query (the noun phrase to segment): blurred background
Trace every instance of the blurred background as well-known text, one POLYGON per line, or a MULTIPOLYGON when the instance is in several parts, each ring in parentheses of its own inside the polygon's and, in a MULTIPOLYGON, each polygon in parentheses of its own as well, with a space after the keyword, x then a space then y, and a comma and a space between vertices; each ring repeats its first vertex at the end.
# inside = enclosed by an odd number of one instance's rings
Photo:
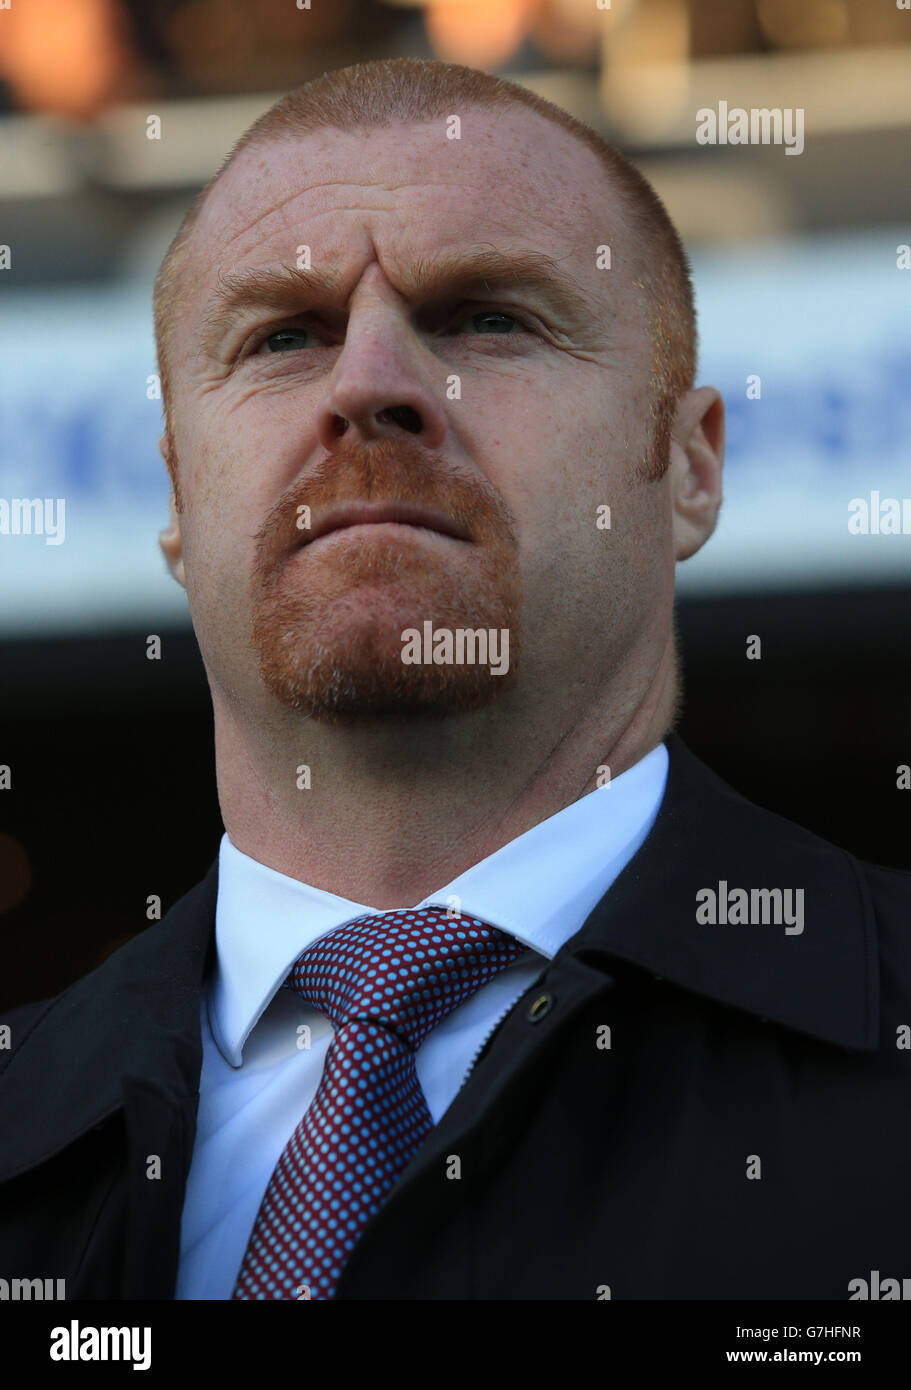
POLYGON ((156 537, 167 516, 168 487, 156 445, 162 426, 150 313, 153 274, 185 208, 242 132, 279 94, 329 69, 384 56, 434 57, 500 72, 570 110, 624 150, 656 185, 693 256, 701 334, 700 381, 722 389, 728 409, 727 493, 719 532, 703 552, 680 567, 678 613, 687 688, 681 732, 693 750, 747 796, 872 861, 911 869, 911 790, 899 790, 897 767, 911 762, 911 534, 851 534, 850 500, 911 495, 911 11, 892 0, 315 0, 15 0, 0 12, 0 498, 66 498, 66 543, 49 546, 44 535, 0 535, 0 763, 12 770, 0 797, 0 1007, 54 994, 147 924, 147 898, 158 895, 164 912, 210 865, 220 837, 208 692, 182 592, 165 574, 156 537), (803 147, 698 143, 697 111, 739 107, 804 111, 803 147), (148 635, 161 637, 162 660, 146 659, 148 635), (749 636, 762 637, 762 660, 746 660, 749 636))

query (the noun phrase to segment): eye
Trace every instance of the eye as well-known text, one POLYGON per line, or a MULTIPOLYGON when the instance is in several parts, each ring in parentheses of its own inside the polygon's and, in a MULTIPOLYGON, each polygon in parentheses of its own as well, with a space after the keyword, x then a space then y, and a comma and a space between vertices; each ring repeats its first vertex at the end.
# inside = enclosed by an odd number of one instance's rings
POLYGON ((292 350, 297 350, 305 346, 304 340, 309 336, 308 330, 300 327, 285 327, 274 331, 264 338, 257 346, 261 348, 265 347, 270 352, 282 352, 292 350))
POLYGON ((522 320, 509 312, 495 309, 480 309, 471 312, 454 321, 456 324, 467 323, 471 325, 471 331, 479 335, 494 336, 511 336, 514 329, 527 332, 531 330, 522 320))
MULTIPOLYGON (((482 307, 471 310, 462 310, 451 321, 450 331, 457 336, 465 336, 460 330, 464 324, 468 336, 514 337, 523 333, 531 333, 535 330, 523 319, 508 311, 495 308, 482 307)), ((311 349, 323 340, 321 330, 314 335, 312 328, 298 324, 287 324, 255 335, 242 353, 244 357, 293 352, 311 349)))

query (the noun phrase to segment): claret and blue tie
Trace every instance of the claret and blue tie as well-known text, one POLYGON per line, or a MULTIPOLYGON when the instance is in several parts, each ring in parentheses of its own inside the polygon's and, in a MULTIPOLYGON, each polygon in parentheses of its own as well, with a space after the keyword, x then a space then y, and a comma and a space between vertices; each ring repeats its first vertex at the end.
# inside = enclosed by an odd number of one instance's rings
POLYGON ((416 1073, 415 1056, 419 1045, 438 1023, 525 950, 518 940, 479 919, 430 907, 366 914, 326 934, 297 959, 285 983, 330 1020, 335 1030, 315 1097, 284 1148, 264 1194, 231 1298, 236 1299, 330 1299, 360 1234, 432 1128, 433 1122, 416 1073))

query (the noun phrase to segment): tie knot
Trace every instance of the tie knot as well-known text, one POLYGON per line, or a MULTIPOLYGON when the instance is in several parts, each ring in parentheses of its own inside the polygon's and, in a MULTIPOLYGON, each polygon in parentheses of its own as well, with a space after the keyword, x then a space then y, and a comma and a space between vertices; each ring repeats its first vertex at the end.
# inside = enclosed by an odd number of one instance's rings
POLYGON ((463 915, 450 918, 444 908, 431 907, 366 914, 332 931, 306 950, 293 966, 286 983, 339 1028, 353 1020, 370 1018, 404 1039, 416 1050, 426 1035, 454 1008, 520 955, 525 948, 516 939, 477 918, 463 915))

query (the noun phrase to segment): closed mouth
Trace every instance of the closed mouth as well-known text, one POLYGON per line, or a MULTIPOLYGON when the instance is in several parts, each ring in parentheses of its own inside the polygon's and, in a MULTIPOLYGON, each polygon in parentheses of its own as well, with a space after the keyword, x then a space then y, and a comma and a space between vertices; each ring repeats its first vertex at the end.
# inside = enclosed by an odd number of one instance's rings
POLYGON ((469 540, 470 536, 463 527, 446 514, 434 508, 406 502, 377 501, 342 503, 330 508, 304 536, 302 544, 306 544, 337 530, 354 526, 387 523, 397 523, 431 530, 461 540, 469 540))

